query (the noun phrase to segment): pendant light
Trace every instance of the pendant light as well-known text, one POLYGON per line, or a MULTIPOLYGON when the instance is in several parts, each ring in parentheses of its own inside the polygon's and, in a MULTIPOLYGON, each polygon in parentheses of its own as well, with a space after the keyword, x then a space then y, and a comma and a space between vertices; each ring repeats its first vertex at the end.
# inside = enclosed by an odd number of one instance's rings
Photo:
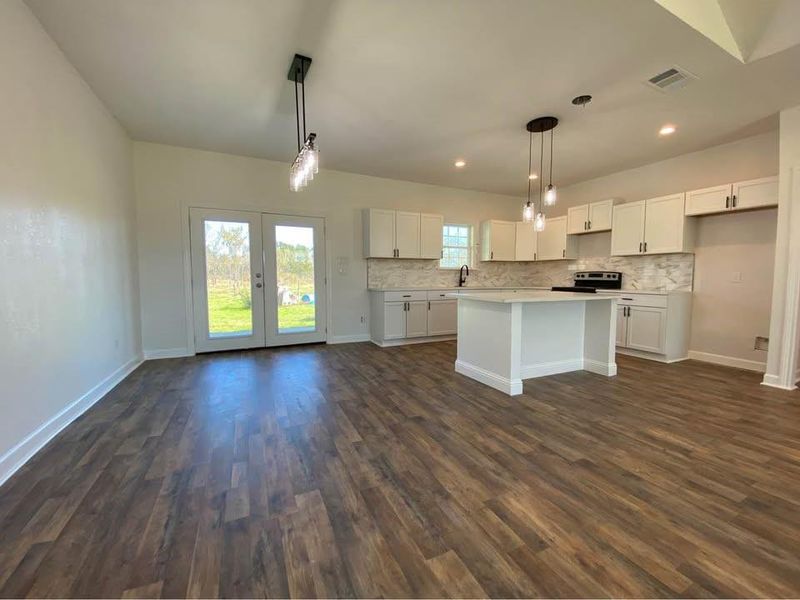
POLYGON ((532 159, 532 132, 529 132, 529 155, 528 180, 527 201, 523 208, 522 218, 524 222, 529 223, 534 221, 534 213, 535 213, 533 205, 531 201, 531 175, 532 159))
MULTIPOLYGON (((551 116, 535 118, 527 123, 526 128, 531 134, 536 133, 541 134, 540 143, 539 197, 539 203, 540 209, 533 219, 534 228, 538 233, 544 230, 546 223, 546 219, 543 210, 543 206, 550 206, 554 204, 556 199, 556 194, 555 187, 552 183, 553 144, 552 131, 558 123, 558 119, 551 116), (543 190, 543 176, 544 132, 551 131, 550 148, 550 176, 547 191, 543 190)), ((530 204, 530 199, 528 203, 525 207, 526 210, 530 204)), ((533 208, 531 204, 531 210, 533 213, 533 208)))
POLYGON ((544 203, 545 205, 550 206, 555 205, 557 198, 557 193, 555 185, 552 182, 553 158, 553 143, 554 129, 550 129, 550 153, 549 174, 548 185, 545 192, 544 203))
POLYGON ((294 81, 295 91, 297 146, 297 154, 290 168, 289 181, 290 191, 299 191, 303 188, 312 180, 319 169, 319 154, 315 145, 316 133, 306 133, 305 84, 305 78, 308 72, 312 59, 295 53, 288 75, 289 81, 294 81), (301 144, 300 126, 301 114, 303 135, 301 144), (299 86, 302 86, 302 97, 298 92, 299 86))

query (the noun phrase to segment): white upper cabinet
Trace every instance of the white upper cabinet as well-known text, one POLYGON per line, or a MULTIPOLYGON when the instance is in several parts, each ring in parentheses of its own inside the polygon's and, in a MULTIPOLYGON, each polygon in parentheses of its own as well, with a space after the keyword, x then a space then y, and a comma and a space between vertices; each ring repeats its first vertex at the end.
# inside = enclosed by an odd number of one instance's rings
POLYGON ((567 219, 567 234, 581 234, 587 232, 588 228, 589 212, 589 204, 585 204, 568 208, 567 219))
POLYGON ((641 253, 643 249, 645 221, 646 201, 625 203, 614 207, 611 240, 611 255, 629 255, 641 253))
POLYGON ((396 211, 380 209, 364 209, 362 216, 364 253, 364 257, 391 258, 396 255, 395 234, 396 211))
POLYGON ((609 199, 589 204, 589 209, 588 228, 590 232, 605 231, 612 229, 613 206, 620 201, 616 199, 609 199))
POLYGON ((686 193, 686 198, 685 215, 690 216, 723 212, 729 209, 730 205, 732 192, 730 183, 722 186, 717 186, 690 191, 686 193))
POLYGON ((362 216, 364 252, 365 258, 419 258, 440 259, 442 250, 443 216, 439 215, 380 209, 364 209, 362 216))
POLYGON ((552 218, 546 220, 545 227, 543 231, 537 233, 537 260, 548 260, 571 259, 577 257, 577 240, 573 237, 567 235, 567 216, 552 218))
POLYGON ((481 261, 514 261, 516 249, 516 223, 512 221, 489 220, 481 223, 481 261))
POLYGON ((567 234, 579 234, 603 231, 609 231, 612 227, 612 221, 613 207, 620 201, 616 199, 605 200, 583 205, 568 208, 567 221, 567 234))
POLYGON ((773 177, 762 178, 721 185, 687 192, 685 214, 689 216, 695 216, 766 207, 777 206, 778 200, 778 177, 773 177))
POLYGON ((420 214, 420 258, 427 259, 439 259, 442 255, 444 218, 442 215, 430 214, 420 214))
POLYGON ((642 201, 622 204, 614 206, 611 247, 611 255, 658 254, 665 253, 690 252, 693 244, 693 228, 684 213, 685 194, 681 193, 642 201))
POLYGON ((532 261, 537 259, 537 233, 534 228, 532 223, 521 222, 517 222, 516 227, 515 246, 516 244, 515 255, 515 261, 532 261))
POLYGON ((420 213, 397 211, 396 218, 396 238, 395 247, 397 251, 396 258, 420 258, 420 213))
POLYGON ((646 201, 645 222, 645 232, 643 253, 655 254, 685 251, 684 241, 686 226, 686 220, 684 212, 684 193, 651 199, 646 201))
POLYGON ((732 186, 732 208, 735 210, 777 206, 778 202, 778 177, 768 177, 734 183, 732 186))

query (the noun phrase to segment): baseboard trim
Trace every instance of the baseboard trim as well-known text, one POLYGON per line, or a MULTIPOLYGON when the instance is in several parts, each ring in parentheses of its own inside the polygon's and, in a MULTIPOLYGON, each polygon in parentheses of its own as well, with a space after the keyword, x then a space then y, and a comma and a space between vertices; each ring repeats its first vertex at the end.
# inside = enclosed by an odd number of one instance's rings
POLYGON ((443 335, 441 336, 430 336, 415 338, 405 338, 393 340, 386 340, 382 341, 370 340, 376 345, 383 348, 388 347, 437 342, 448 341, 457 339, 457 335, 443 335))
POLYGON ((577 359, 572 359, 539 364, 535 365, 523 365, 520 369, 520 376, 523 380, 585 369, 583 359, 577 359))
POLYGON ((690 350, 688 354, 689 359, 742 369, 761 372, 765 372, 767 363, 723 355, 690 350))
POLYGON ((371 340, 369 334, 356 334, 354 335, 347 335, 331 336, 327 341, 328 344, 341 344, 348 343, 367 342, 371 340))
POLYGON ((683 361, 688 360, 690 356, 686 356, 675 358, 669 358, 665 355, 632 349, 628 348, 616 347, 616 353, 624 355, 662 363, 666 364, 670 364, 683 361))
POLYGON ((460 374, 464 375, 500 391, 512 396, 522 394, 522 383, 521 379, 512 380, 498 375, 466 362, 460 360, 456 360, 455 365, 455 371, 460 374))
POLYGON ((776 375, 769 374, 765 374, 761 384, 770 387, 783 390, 791 391, 797 389, 797 386, 794 385, 788 386, 782 384, 779 377, 776 375))
POLYGON ((0 457, 0 486, 4 483, 51 440, 67 426, 102 398, 112 389, 139 366, 144 362, 142 356, 137 356, 120 367, 83 395, 40 426, 0 457))
POLYGON ((588 359, 583 359, 583 370, 609 377, 616 376, 617 374, 617 366, 615 362, 609 363, 588 359))
POLYGON ((150 360, 172 358, 178 358, 194 356, 194 353, 189 351, 188 348, 173 348, 149 350, 144 350, 144 360, 150 360))

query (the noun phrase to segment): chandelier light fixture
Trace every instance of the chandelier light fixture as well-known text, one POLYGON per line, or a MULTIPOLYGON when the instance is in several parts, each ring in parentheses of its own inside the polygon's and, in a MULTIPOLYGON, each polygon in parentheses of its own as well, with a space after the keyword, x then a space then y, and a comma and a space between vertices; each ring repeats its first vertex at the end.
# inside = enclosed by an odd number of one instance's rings
POLYGON ((528 171, 529 175, 528 177, 527 200, 526 204, 523 207, 523 212, 522 214, 523 222, 529 223, 534 221, 535 214, 534 207, 531 200, 531 183, 532 179, 531 175, 532 161, 532 132, 529 132, 529 156, 528 171))
POLYGON ((289 181, 289 189, 296 192, 307 186, 308 182, 312 180, 319 169, 319 154, 315 145, 316 133, 306 133, 305 81, 312 59, 295 53, 288 75, 288 80, 294 81, 295 91, 297 146, 297 154, 290 168, 289 181), (301 136, 301 114, 302 116, 302 139, 301 136))
MULTIPOLYGON (((540 209, 532 219, 535 231, 540 232, 545 229, 546 219, 543 210, 543 206, 552 206, 556 201, 556 189, 552 182, 553 148, 553 129, 558 125, 558 119, 551 116, 535 118, 527 123, 526 128, 529 132, 531 141, 533 133, 540 133, 539 205, 540 209), (549 181, 546 192, 543 188, 543 178, 544 133, 550 131, 550 170, 549 181)), ((529 181, 528 202, 523 209, 523 220, 527 221, 525 211, 529 209, 532 215, 534 211, 530 199, 530 178, 529 181)), ((533 144, 529 144, 529 166, 528 173, 530 173, 531 154, 530 149, 533 144)))

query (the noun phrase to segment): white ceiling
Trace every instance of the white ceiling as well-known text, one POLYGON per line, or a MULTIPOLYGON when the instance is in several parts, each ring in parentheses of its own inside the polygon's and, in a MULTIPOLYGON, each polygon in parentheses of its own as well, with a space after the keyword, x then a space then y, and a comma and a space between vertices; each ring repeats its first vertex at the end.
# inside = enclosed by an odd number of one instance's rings
POLYGON ((306 89, 310 130, 317 132, 323 168, 522 196, 526 188, 528 141, 524 125, 531 118, 550 113, 562 119, 556 131, 555 183, 562 185, 674 156, 776 127, 776 112, 800 103, 800 45, 745 65, 695 29, 654 2, 632 0, 26 0, 34 12, 84 78, 135 139, 289 161, 295 154, 294 86, 285 77, 295 51, 314 57, 306 89), (651 89, 642 82, 676 63, 699 78, 671 95, 651 89), (591 93, 595 100, 584 110, 570 105, 572 96, 591 93), (677 123, 678 133, 661 139, 656 132, 666 122, 677 123), (452 167, 458 157, 469 163, 462 171, 452 167))

